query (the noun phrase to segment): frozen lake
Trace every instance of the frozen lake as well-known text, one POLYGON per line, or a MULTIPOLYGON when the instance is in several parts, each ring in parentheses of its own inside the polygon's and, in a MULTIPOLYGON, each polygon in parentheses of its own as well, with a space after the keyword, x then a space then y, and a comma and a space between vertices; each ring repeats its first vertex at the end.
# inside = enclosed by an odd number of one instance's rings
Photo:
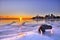
POLYGON ((43 20, 41 21, 37 21, 39 22, 33 21, 24 22, 26 23, 23 25, 20 24, 22 23, 16 23, 18 22, 14 23, 6 23, 6 24, 1 22, 0 25, 0 40, 60 40, 60 21, 47 21, 43 20), (42 24, 48 24, 53 26, 54 30, 53 29, 53 34, 52 34, 48 31, 49 32, 46 31, 44 35, 39 34, 38 31, 38 27, 42 24))

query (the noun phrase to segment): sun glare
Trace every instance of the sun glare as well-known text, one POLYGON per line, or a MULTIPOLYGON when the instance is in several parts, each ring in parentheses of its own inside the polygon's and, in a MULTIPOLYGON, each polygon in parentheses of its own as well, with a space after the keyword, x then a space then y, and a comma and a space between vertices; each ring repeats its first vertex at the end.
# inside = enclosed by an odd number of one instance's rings
POLYGON ((21 22, 22 21, 22 17, 21 16, 19 21, 21 22))

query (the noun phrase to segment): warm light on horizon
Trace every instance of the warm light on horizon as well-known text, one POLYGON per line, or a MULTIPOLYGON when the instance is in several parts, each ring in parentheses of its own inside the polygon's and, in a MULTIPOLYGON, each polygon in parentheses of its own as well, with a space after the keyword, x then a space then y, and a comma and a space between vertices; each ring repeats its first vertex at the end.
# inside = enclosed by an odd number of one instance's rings
POLYGON ((19 22, 23 21, 22 20, 22 17, 19 17, 19 22))

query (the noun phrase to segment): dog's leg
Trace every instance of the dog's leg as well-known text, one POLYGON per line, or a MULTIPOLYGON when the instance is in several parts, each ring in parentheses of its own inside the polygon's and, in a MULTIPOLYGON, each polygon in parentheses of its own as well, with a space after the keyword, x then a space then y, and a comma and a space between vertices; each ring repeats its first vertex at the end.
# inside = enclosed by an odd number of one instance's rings
POLYGON ((51 29, 51 34, 53 34, 53 29, 51 29))
POLYGON ((40 29, 41 35, 43 35, 43 33, 40 29))

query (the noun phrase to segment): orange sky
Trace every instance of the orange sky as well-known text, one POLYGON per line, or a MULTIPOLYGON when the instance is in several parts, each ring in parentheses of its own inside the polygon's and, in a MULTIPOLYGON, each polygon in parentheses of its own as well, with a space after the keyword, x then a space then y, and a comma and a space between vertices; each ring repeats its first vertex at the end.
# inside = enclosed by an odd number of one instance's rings
POLYGON ((0 16, 0 18, 21 18, 19 17, 24 18, 32 18, 34 16, 0 16))
POLYGON ((18 18, 19 21, 27 20, 31 20, 32 16, 0 16, 0 18, 18 18))

